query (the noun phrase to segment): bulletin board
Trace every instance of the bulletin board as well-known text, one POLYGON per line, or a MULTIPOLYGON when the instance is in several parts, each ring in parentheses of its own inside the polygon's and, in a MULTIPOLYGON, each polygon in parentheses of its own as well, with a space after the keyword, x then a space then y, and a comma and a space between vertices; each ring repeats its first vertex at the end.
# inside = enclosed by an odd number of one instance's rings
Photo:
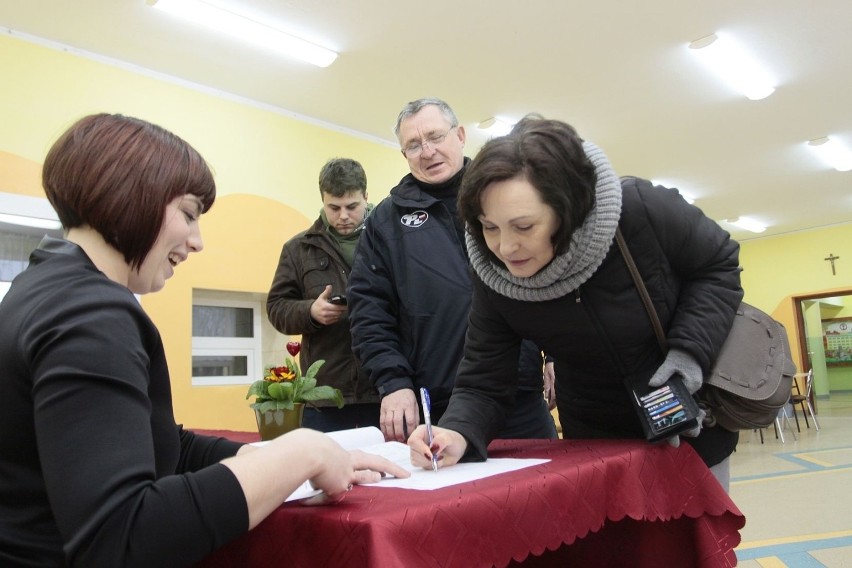
POLYGON ((836 318, 832 319, 822 320, 823 336, 826 365, 829 367, 839 367, 852 366, 852 318, 836 318))

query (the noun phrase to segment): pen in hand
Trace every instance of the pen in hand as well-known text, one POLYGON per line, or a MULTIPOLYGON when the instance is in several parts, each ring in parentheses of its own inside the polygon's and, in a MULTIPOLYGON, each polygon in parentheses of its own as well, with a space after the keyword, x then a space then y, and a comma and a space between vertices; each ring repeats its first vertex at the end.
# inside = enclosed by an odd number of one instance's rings
MULTIPOLYGON (((430 450, 433 442, 433 435, 431 421, 431 406, 429 394, 426 388, 420 387, 421 400, 430 450)), ((438 470, 438 457, 436 453, 432 453, 431 461, 433 470, 436 474, 438 470)))

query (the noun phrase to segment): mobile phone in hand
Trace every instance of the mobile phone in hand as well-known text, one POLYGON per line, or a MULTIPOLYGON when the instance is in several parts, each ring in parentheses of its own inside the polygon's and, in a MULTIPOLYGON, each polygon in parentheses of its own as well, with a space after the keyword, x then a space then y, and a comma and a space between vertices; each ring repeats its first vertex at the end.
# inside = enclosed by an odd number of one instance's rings
POLYGON ((328 301, 333 304, 340 305, 347 305, 347 298, 343 295, 335 295, 330 297, 328 301))

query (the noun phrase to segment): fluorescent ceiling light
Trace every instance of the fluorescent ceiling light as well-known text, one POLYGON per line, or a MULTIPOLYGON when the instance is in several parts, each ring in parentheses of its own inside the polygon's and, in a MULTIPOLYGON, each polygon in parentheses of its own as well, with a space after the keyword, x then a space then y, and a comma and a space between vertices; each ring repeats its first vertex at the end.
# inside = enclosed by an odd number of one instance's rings
POLYGON ((61 228, 61 223, 56 220, 13 214, 0 213, 0 222, 22 226, 53 230, 57 230, 61 228))
POLYGON ((712 35, 694 41, 689 44, 690 51, 704 64, 720 77, 724 81, 751 100, 760 100, 772 94, 775 89, 773 80, 757 61, 731 38, 725 35, 710 34, 712 35))
POLYGON ((198 0, 147 0, 153 7, 248 42, 321 67, 328 67, 339 55, 333 51, 296 37, 262 23, 198 0))
POLYGON ((756 233, 761 233, 765 231, 766 227, 756 221, 742 217, 737 218, 725 219, 724 222, 748 231, 756 233))
POLYGON ((842 144, 836 140, 828 137, 808 141, 808 147, 826 163, 840 172, 852 170, 852 153, 842 144))
POLYGON ((513 128, 514 124, 496 117, 491 117, 485 120, 484 120, 478 124, 478 128, 486 132, 492 136, 502 136, 508 134, 513 128))

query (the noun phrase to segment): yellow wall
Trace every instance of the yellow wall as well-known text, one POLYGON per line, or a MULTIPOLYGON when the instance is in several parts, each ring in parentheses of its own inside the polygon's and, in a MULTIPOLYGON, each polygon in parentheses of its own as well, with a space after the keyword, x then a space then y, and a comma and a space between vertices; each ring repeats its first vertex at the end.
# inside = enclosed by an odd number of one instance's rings
POLYGON ((294 227, 306 227, 310 220, 286 205, 264 197, 248 195, 230 195, 218 199, 210 212, 202 217, 201 226, 204 248, 202 253, 191 255, 187 263, 181 265, 163 290, 143 297, 143 306, 161 330, 170 369, 176 418, 188 426, 203 428, 220 428, 245 431, 256 429, 254 415, 245 397, 248 385, 224 387, 191 387, 191 306, 193 289, 199 289, 267 293, 276 268, 281 245, 293 232, 294 227))
MULTIPOLYGON (((162 125, 185 139, 203 155, 215 172, 219 195, 253 194, 284 202, 311 219, 316 217, 321 205, 317 181, 319 170, 327 159, 341 155, 360 161, 367 172, 370 201, 378 202, 408 170, 405 161, 396 147, 297 120, 286 115, 214 95, 18 39, 0 36, 0 76, 4 77, 0 97, 0 150, 40 164, 53 141, 76 119, 94 112, 114 112, 135 116, 162 125)), ((395 119, 398 109, 388 109, 388 133, 395 119)))
POLYGON ((804 339, 799 337, 797 329, 795 297, 837 293, 852 293, 852 223, 843 225, 768 238, 753 239, 741 243, 740 262, 743 267, 742 280, 746 301, 774 316, 786 327, 795 361, 800 371, 803 367, 798 346, 804 339), (825 259, 830 253, 842 258, 836 262, 836 275, 832 275, 831 266, 825 259))
MULTIPOLYGON (((212 211, 201 220, 206 250, 181 267, 163 291, 143 298, 143 304, 161 330, 170 364, 177 421, 191 427, 248 430, 255 428, 243 387, 190 387, 191 297, 193 287, 266 293, 284 240, 316 218, 320 205, 316 179, 320 167, 329 157, 344 156, 359 160, 367 170, 370 201, 377 203, 407 170, 397 149, 377 141, 300 121, 280 113, 13 38, 0 37, 0 73, 4 78, 0 104, 0 191, 41 196, 40 165, 50 144, 73 120, 93 112, 119 112, 155 122, 182 136, 203 154, 215 171, 220 195, 212 211)), ((852 290, 852 225, 742 242, 741 260, 746 300, 770 313, 786 325, 794 346, 795 317, 791 297, 826 292, 852 290), (835 277, 824 259, 830 252, 841 257, 835 277)), ((389 128, 399 109, 388 109, 389 128)))
POLYGON ((8 152, 0 151, 0 192, 29 195, 43 196, 41 189, 41 162, 30 160, 8 152))
MULTIPOLYGON (((250 430, 255 428, 253 414, 245 398, 246 387, 190 387, 191 305, 192 287, 267 293, 283 242, 315 220, 321 207, 317 178, 322 164, 329 158, 343 156, 359 160, 367 171, 369 200, 375 203, 382 199, 407 171, 406 163, 395 146, 292 118, 287 113, 268 110, 53 49, 12 38, 0 37, 0 74, 4 78, 0 96, 0 191, 43 197, 39 166, 54 139, 77 118, 95 112, 117 112, 142 118, 167 127, 196 147, 213 167, 219 193, 214 207, 200 222, 206 249, 181 266, 162 292, 144 297, 142 303, 162 333, 172 376, 176 419, 190 427, 250 430)), ((399 109, 388 109, 389 131, 399 109)))

